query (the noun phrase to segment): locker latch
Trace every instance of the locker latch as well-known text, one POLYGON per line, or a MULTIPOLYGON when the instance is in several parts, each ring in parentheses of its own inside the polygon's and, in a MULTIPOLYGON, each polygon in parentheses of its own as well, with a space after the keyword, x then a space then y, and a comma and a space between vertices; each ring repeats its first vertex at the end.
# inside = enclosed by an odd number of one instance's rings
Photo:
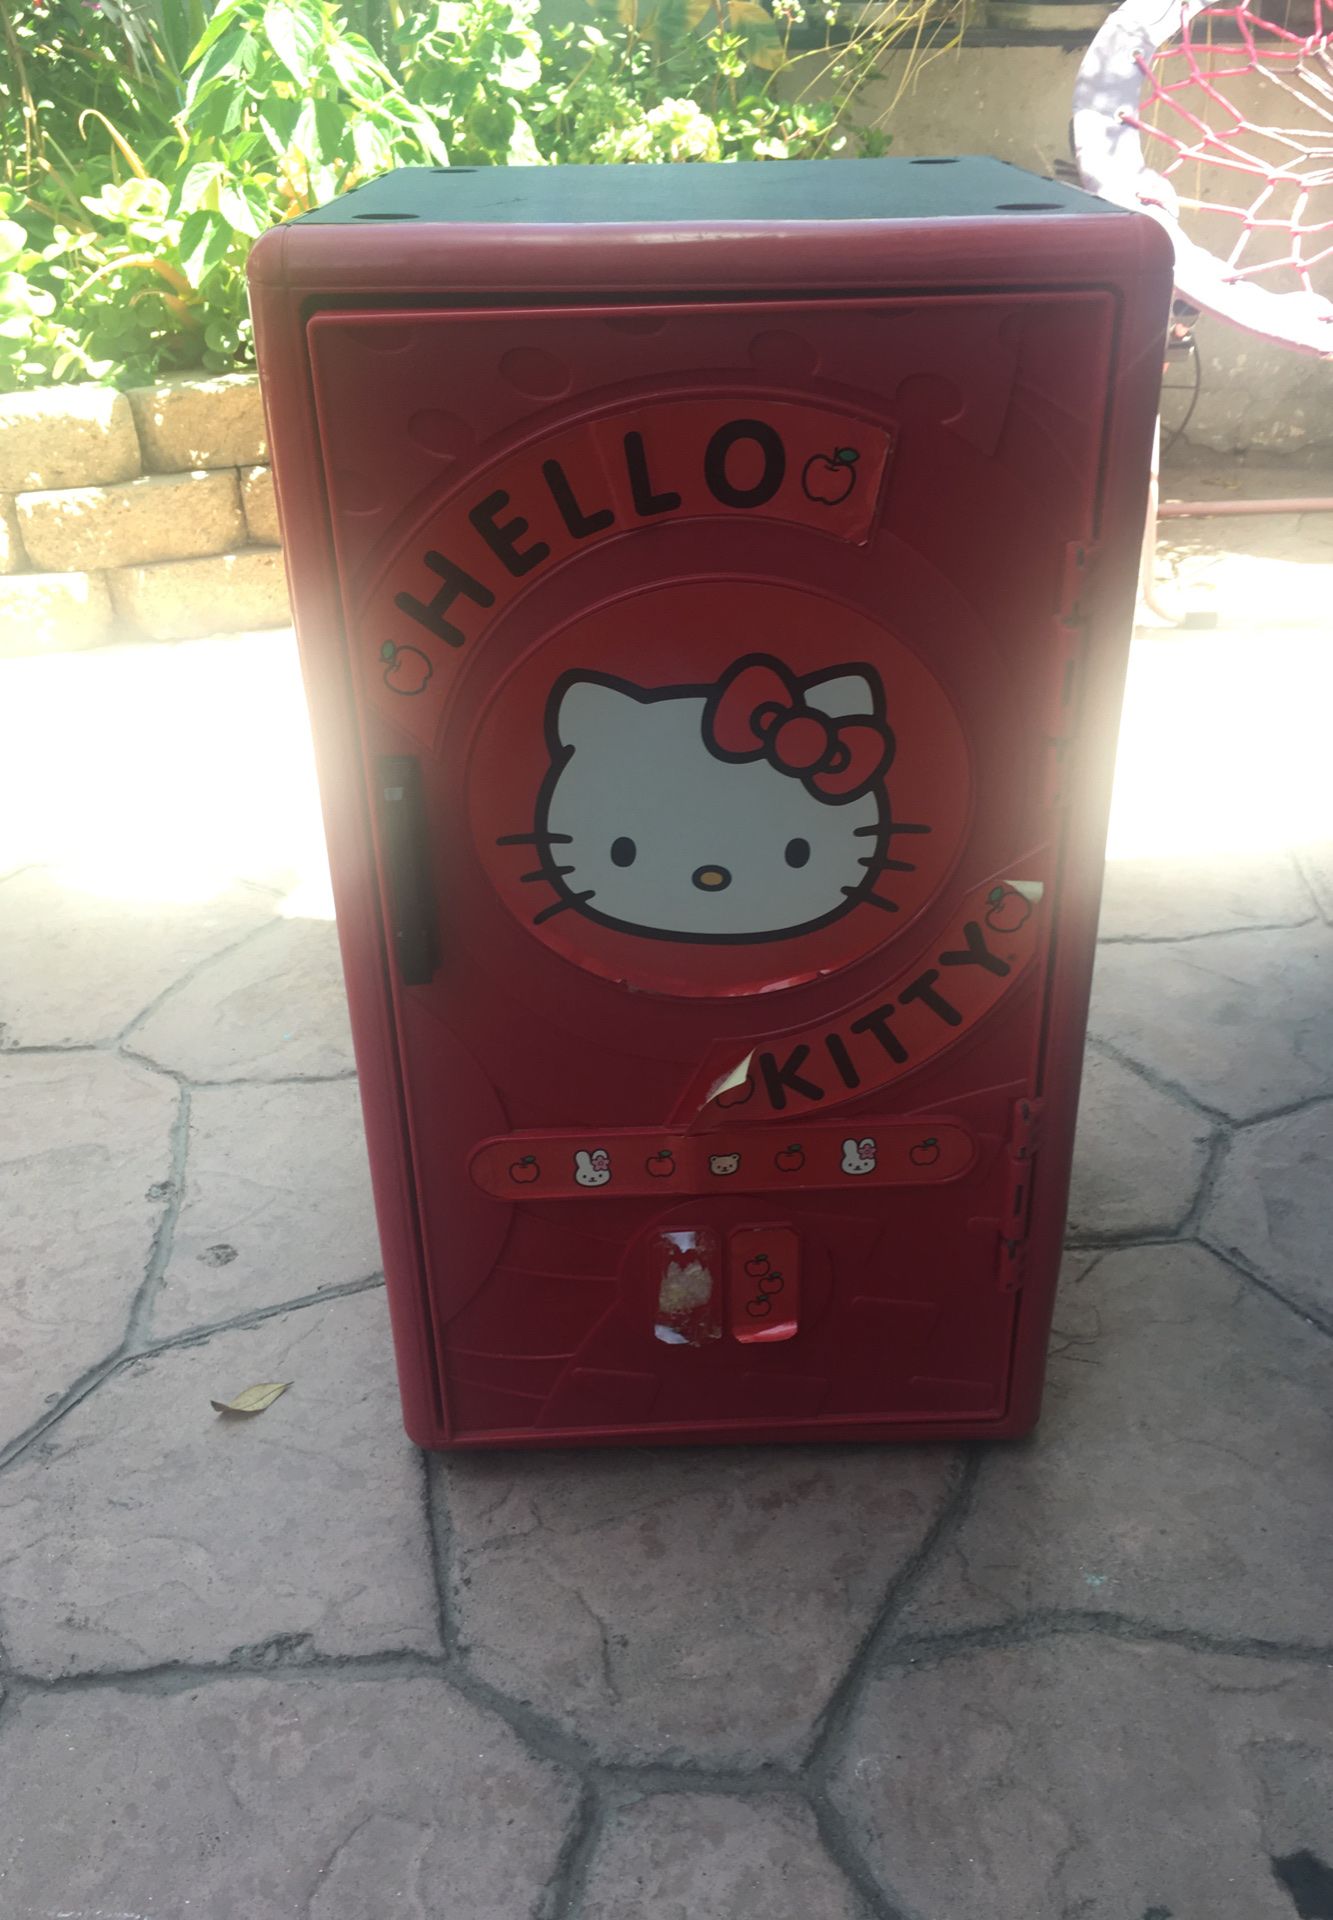
POLYGON ((1079 717, 1080 685, 1086 637, 1085 598, 1097 550, 1088 542, 1072 542, 1066 547, 1058 607, 1053 625, 1050 691, 1042 726, 1047 739, 1047 770, 1043 800, 1047 807, 1059 806, 1064 798, 1067 767, 1079 717))
POLYGON ((999 1224, 998 1283, 1001 1291, 1015 1291, 1022 1287, 1025 1273, 1034 1163, 1039 1144, 1042 1103, 1039 1099, 1027 1098, 1015 1102, 1006 1154, 1005 1212, 999 1224))
POLYGON ((387 874, 391 916, 390 934, 400 977, 405 984, 420 985, 430 982, 437 964, 436 925, 419 762, 411 756, 381 756, 377 763, 381 845, 387 874))

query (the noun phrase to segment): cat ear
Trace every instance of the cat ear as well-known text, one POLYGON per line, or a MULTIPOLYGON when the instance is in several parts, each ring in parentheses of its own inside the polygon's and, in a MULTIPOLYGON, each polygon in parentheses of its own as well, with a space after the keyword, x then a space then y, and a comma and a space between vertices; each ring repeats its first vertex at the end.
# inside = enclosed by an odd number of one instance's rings
POLYGON ((856 715, 881 716, 883 708, 883 695, 878 676, 865 669, 846 669, 822 676, 815 676, 803 682, 802 690, 808 705, 832 718, 856 715))
POLYGON ((547 722, 560 746, 587 746, 613 736, 621 730, 630 714, 641 704, 629 687, 592 675, 572 674, 554 689, 547 722))

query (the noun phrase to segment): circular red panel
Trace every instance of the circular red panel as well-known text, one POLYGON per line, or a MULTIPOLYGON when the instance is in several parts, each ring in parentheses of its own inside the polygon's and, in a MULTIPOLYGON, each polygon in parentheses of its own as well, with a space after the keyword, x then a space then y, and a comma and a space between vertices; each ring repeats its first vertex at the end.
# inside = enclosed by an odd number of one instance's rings
POLYGON ((941 686, 912 651, 862 611, 811 591, 770 581, 729 578, 660 585, 608 601, 565 625, 528 652, 501 681, 481 717, 469 766, 469 807, 477 852, 507 907, 535 938, 574 963, 643 991, 696 997, 773 991, 852 964, 899 933, 942 887, 960 851, 970 810, 969 758, 961 725, 941 686))

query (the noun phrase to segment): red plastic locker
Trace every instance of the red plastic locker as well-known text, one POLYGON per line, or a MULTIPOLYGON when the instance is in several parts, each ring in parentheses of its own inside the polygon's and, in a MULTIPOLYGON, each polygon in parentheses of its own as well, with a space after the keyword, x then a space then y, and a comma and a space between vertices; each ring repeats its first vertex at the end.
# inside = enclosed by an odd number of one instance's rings
POLYGON ((1155 224, 991 161, 400 172, 264 238, 252 259, 255 320, 290 576, 312 714, 407 1426, 425 1446, 1016 1435, 1035 1421, 1063 1227, 1115 734, 1141 534, 1172 259, 1155 224))

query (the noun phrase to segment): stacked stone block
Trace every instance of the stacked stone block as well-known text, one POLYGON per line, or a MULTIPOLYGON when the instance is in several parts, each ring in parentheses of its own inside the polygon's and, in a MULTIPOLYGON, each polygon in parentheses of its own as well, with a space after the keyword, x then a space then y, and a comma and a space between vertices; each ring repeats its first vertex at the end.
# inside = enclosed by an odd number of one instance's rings
POLYGON ((282 626, 289 617, 276 511, 259 390, 253 377, 176 378, 125 393, 93 383, 0 396, 0 656, 82 648, 117 639, 177 640, 217 631, 282 626))

